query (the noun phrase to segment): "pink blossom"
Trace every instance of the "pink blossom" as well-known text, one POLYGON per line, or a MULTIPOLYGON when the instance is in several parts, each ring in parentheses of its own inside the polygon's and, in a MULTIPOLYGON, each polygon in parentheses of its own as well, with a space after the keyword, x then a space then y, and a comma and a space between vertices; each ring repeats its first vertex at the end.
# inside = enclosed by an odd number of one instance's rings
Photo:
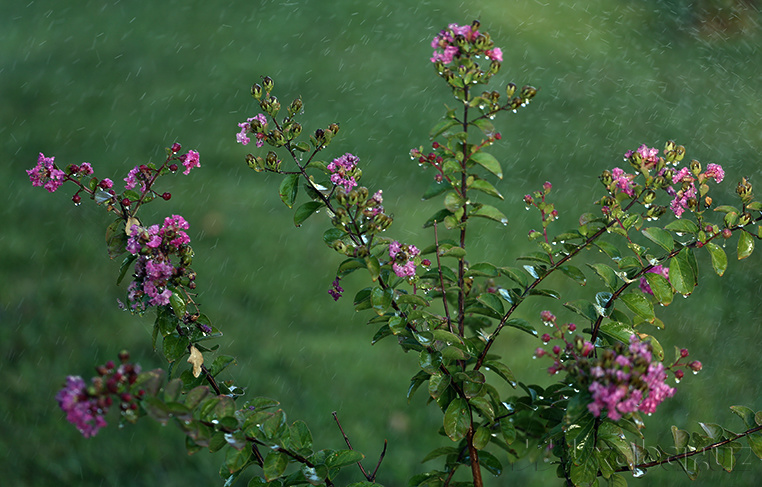
POLYGON ((353 187, 357 186, 354 171, 360 159, 349 152, 335 159, 327 165, 327 169, 332 173, 330 177, 331 182, 338 186, 342 186, 347 193, 352 190, 353 187))
POLYGON ((413 259, 419 255, 420 251, 414 245, 400 244, 398 241, 394 241, 389 244, 389 254, 392 261, 392 269, 398 277, 411 277, 415 276, 416 266, 413 259))
POLYGON ((658 153, 658 149, 654 148, 648 148, 644 143, 635 151, 629 151, 625 153, 625 160, 630 159, 636 151, 641 157, 645 168, 649 169, 653 168, 657 166, 659 160, 658 153))
POLYGON ((705 177, 710 178, 714 178, 716 183, 720 183, 724 178, 725 174, 723 169, 720 165, 711 163, 708 164, 706 172, 704 173, 705 177))
POLYGON ((184 175, 188 175, 191 169, 195 167, 200 167, 199 157, 199 153, 191 149, 186 155, 182 156, 182 162, 185 168, 183 172, 184 175))
MULTIPOLYGON (((137 175, 141 172, 140 166, 136 166, 129 171, 127 176, 124 180, 126 184, 125 185, 125 190, 130 190, 134 189, 137 185, 138 181, 137 175)), ((141 184, 145 190, 145 183, 141 180, 141 184)))
POLYGON ((678 172, 673 175, 673 184, 684 182, 691 182, 695 180, 689 168, 685 167, 679 170, 678 172))
POLYGON ((502 52, 500 48, 495 48, 490 50, 489 50, 485 53, 488 58, 494 61, 502 62, 503 60, 502 52))
POLYGON ((632 179, 634 179, 634 175, 627 174, 620 168, 617 167, 612 169, 611 173, 614 181, 616 183, 616 187, 622 191, 629 196, 633 196, 634 195, 632 179))
POLYGON ((236 136, 237 142, 246 145, 250 142, 250 138, 247 135, 248 132, 254 132, 257 140, 256 145, 258 147, 263 147, 265 137, 264 128, 267 123, 265 115, 260 113, 254 117, 248 118, 246 122, 238 123, 238 125, 241 130, 236 136))
POLYGON ((100 408, 96 399, 89 396, 87 392, 87 388, 83 379, 78 376, 67 376, 65 387, 56 394, 56 399, 60 407, 66 414, 66 419, 76 427, 85 438, 95 436, 100 428, 105 427, 107 424, 103 416, 107 410, 107 407, 100 408))
POLYGON ((54 163, 54 157, 45 157, 43 153, 39 153, 38 160, 36 167, 26 171, 33 186, 36 187, 44 187, 48 192, 53 193, 62 185, 65 178, 65 173, 56 167, 54 163))

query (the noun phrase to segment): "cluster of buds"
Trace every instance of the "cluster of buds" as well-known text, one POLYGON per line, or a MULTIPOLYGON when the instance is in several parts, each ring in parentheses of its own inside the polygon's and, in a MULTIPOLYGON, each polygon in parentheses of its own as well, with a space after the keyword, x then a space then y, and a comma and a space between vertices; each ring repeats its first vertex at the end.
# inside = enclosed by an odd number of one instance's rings
POLYGON ((81 434, 86 438, 94 436, 100 428, 105 427, 107 423, 104 417, 115 402, 119 404, 120 411, 125 420, 134 421, 137 417, 138 401, 146 394, 141 388, 133 395, 132 390, 140 372, 140 366, 129 362, 129 354, 125 350, 119 354, 120 365, 116 366, 112 360, 103 365, 96 367, 97 376, 93 377, 89 386, 80 376, 71 376, 67 377, 65 386, 57 393, 56 398, 62 410, 66 413, 68 421, 78 428, 81 434))
MULTIPOLYGON (((342 186, 337 186, 334 195, 335 201, 339 204, 333 209, 332 222, 335 227, 349 234, 355 235, 365 242, 369 241, 368 236, 373 236, 387 229, 394 220, 384 212, 382 191, 380 190, 371 196, 367 188, 363 187, 358 187, 346 192, 342 186)), ((336 240, 333 244, 333 248, 343 254, 353 257, 364 257, 367 253, 367 249, 364 245, 359 247, 341 240, 336 240)))
POLYGON ((472 83, 486 83, 490 77, 499 71, 503 59, 501 49, 496 47, 488 34, 479 32, 480 23, 475 21, 470 25, 460 26, 456 24, 450 24, 447 29, 440 31, 433 39, 431 45, 435 50, 431 58, 439 75, 455 88, 461 88, 472 83), (480 58, 489 62, 489 66, 484 71, 477 62, 480 58))
POLYGON ((92 194, 98 191, 110 191, 109 196, 113 197, 115 193, 112 189, 113 183, 111 179, 107 178, 100 180, 94 177, 89 180, 87 186, 82 182, 85 178, 93 174, 93 170, 91 164, 86 162, 79 165, 72 164, 67 167, 65 171, 58 168, 54 161, 56 157, 47 157, 41 152, 38 157, 38 161, 35 167, 26 171, 29 177, 30 181, 34 187, 44 187, 48 192, 53 193, 67 180, 73 181, 81 188, 72 196, 72 201, 78 206, 81 202, 81 197, 79 193, 83 190, 92 194))

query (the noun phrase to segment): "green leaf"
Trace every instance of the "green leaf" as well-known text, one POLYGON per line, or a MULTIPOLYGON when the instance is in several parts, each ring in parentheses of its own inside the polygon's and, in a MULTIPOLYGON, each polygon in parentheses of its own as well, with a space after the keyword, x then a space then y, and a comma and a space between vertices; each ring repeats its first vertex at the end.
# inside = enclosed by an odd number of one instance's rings
POLYGON ((190 409, 195 409, 201 402, 205 398, 209 395, 209 390, 208 386, 198 386, 187 392, 184 403, 190 409))
POLYGON ((672 301, 673 297, 672 287, 667 279, 661 275, 653 272, 647 272, 644 276, 650 287, 656 300, 660 303, 665 306, 669 305, 672 301))
POLYGON ((502 472, 503 467, 501 463, 495 456, 490 453, 483 450, 479 452, 479 464, 483 467, 489 472, 498 477, 502 472))
POLYGON ((298 186, 300 174, 290 174, 285 176, 280 185, 279 190, 279 195, 281 199, 287 207, 292 208, 296 200, 298 190, 298 186))
POLYGON ((738 256, 738 260, 744 259, 750 256, 754 250, 755 244, 754 238, 750 233, 745 231, 741 231, 739 238, 737 250, 738 256))
POLYGON ((124 221, 120 218, 111 223, 106 230, 105 238, 109 257, 113 259, 117 257, 126 251, 126 246, 128 239, 128 237, 125 232, 125 226, 124 221))
POLYGON ((665 230, 673 231, 679 234, 696 234, 699 230, 697 225, 693 221, 684 219, 679 219, 671 222, 664 227, 665 230))
POLYGON ((364 458, 363 454, 357 451, 351 450, 335 450, 326 457, 325 465, 331 468, 339 468, 359 462, 364 458))
POLYGON ((169 300, 173 311, 175 315, 178 319, 183 319, 186 312, 186 306, 185 302, 180 294, 173 290, 169 300))
POLYGON ((607 265, 598 263, 599 264, 586 264, 591 268, 592 268, 610 290, 616 290, 618 286, 617 276, 615 271, 611 267, 607 265))
POLYGON ((517 382, 513 373, 508 366, 501 362, 488 360, 483 363, 485 370, 493 371, 507 382, 514 388, 518 387, 517 386, 517 382))
POLYGON ((616 260, 622 258, 621 253, 617 247, 610 243, 605 241, 596 240, 594 244, 597 247, 611 258, 616 260))
POLYGON ((642 293, 637 292, 635 293, 630 293, 621 295, 620 300, 633 312, 640 317, 648 321, 652 321, 655 318, 653 305, 649 301, 642 293))
POLYGON ((731 406, 730 408, 732 412, 739 416, 744 422, 746 428, 751 428, 756 426, 755 418, 755 414, 753 410, 745 406, 731 406))
POLYGON ((669 273, 669 280, 675 291, 683 295, 687 295, 691 294, 695 285, 696 278, 690 260, 690 248, 684 248, 670 260, 669 273))
POLYGON ((490 421, 494 421, 495 414, 493 409, 492 404, 489 399, 484 396, 477 396, 475 397, 469 398, 469 403, 476 408, 477 408, 484 418, 490 421))
POLYGON ((495 135, 496 131, 494 126, 491 121, 485 118, 479 118, 469 123, 479 128, 485 135, 489 137, 495 135))
POLYGON ((722 276, 726 270, 728 262, 726 254, 723 248, 719 246, 712 242, 708 242, 705 246, 710 254, 713 269, 718 276, 722 276))
POLYGON ((448 406, 444 415, 444 428, 445 432, 450 439, 454 441, 458 441, 464 438, 470 427, 470 416, 468 404, 464 398, 455 398, 448 406))
POLYGON ((125 258, 120 266, 119 273, 117 278, 116 285, 119 286, 133 262, 137 259, 137 255, 130 254, 125 258))
POLYGON ((642 230, 642 232, 647 238, 663 248, 668 251, 671 251, 674 247, 674 241, 671 234, 663 229, 658 227, 649 227, 642 230))
POLYGON ((618 322, 610 321, 601 325, 599 330, 601 335, 611 340, 615 340, 627 344, 629 344, 630 337, 635 334, 635 330, 630 326, 626 324, 618 322))
POLYGON ((422 196, 422 200, 427 200, 439 195, 453 188, 450 184, 444 182, 444 180, 441 181, 433 180, 422 196))
POLYGON ((598 316, 595 305, 591 302, 583 299, 579 299, 571 302, 564 303, 564 307, 576 313, 594 323, 597 320, 598 316))
POLYGON ((489 195, 503 200, 504 198, 494 186, 490 183, 485 180, 479 179, 475 179, 469 187, 471 189, 483 192, 489 195))
POLYGON ((435 125, 429 133, 430 139, 433 139, 437 137, 453 126, 459 123, 454 119, 448 118, 442 120, 435 125))
POLYGON ((508 221, 505 215, 496 208, 490 205, 482 205, 482 206, 471 211, 470 216, 474 217, 478 217, 487 218, 498 222, 504 225, 508 225, 508 221))
POLYGON ((445 195, 444 201, 444 205, 447 210, 454 213, 466 203, 466 200, 464 199, 455 192, 451 191, 445 195))
POLYGON ((498 160, 492 155, 482 151, 480 151, 470 156, 469 161, 480 165, 499 178, 502 179, 503 175, 501 166, 498 160))
POLYGON ((758 458, 762 459, 762 433, 756 432, 747 436, 748 443, 752 451, 758 458))
POLYGON ((324 206, 323 202, 314 201, 310 201, 303 204, 295 211, 294 218, 294 222, 297 227, 299 227, 311 216, 324 206))
POLYGON ((568 265, 562 265, 558 267, 565 275, 573 280, 578 284, 582 286, 586 285, 586 278, 580 269, 574 266, 568 265))
POLYGON ((493 293, 485 292, 478 296, 477 300, 500 315, 504 314, 504 309, 502 303, 500 299, 497 295, 493 293))
MULTIPOLYGON (((277 451, 270 451, 264 461, 263 470, 264 475, 267 481, 272 481, 282 476, 288 465, 288 457, 284 453, 277 451)), ((249 448, 242 450, 252 452, 249 448)))
POLYGON ((176 333, 172 333, 163 338, 163 354, 168 362, 173 362, 179 359, 185 355, 188 349, 189 342, 187 337, 179 337, 176 333))
POLYGON ((435 222, 440 223, 444 222, 446 217, 452 216, 452 212, 445 209, 441 209, 424 222, 423 228, 427 228, 433 226, 435 222))
POLYGON ((474 276, 495 277, 499 277, 499 272, 496 266, 492 264, 484 262, 486 263, 478 263, 470 265, 465 275, 467 277, 474 276))
POLYGON ((526 332, 533 336, 538 336, 538 332, 536 331, 534 327, 525 320, 518 318, 512 318, 506 321, 505 326, 508 326, 516 328, 526 332))

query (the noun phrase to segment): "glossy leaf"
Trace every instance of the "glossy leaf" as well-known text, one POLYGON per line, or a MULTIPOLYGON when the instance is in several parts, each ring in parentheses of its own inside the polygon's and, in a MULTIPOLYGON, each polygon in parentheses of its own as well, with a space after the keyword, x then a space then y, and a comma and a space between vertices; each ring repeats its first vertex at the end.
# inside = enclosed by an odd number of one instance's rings
POLYGON ((642 232, 647 238, 663 248, 668 251, 671 251, 674 247, 674 241, 671 234, 663 229, 658 227, 649 227, 642 230, 642 232))
POLYGON ((755 241, 753 236, 749 232, 741 231, 738 242, 737 252, 739 261, 748 257, 753 253, 755 245, 755 241))
POLYGON ((468 277, 469 276, 498 277, 499 273, 497 267, 489 263, 478 263, 470 265, 465 275, 468 277))
POLYGON ((301 205, 295 212, 294 216, 294 220, 295 226, 299 227, 311 216, 324 206, 322 202, 314 201, 310 201, 301 205))
POLYGON ((704 247, 709 251, 711 259, 713 269, 717 275, 722 276, 726 270, 728 263, 727 256, 723 248, 719 246, 712 242, 708 242, 704 247))
POLYGON ((634 313, 645 320, 650 321, 655 318, 653 305, 651 303, 643 294, 639 292, 629 293, 620 295, 619 299, 634 313))
POLYGON ((627 344, 629 344, 630 337, 635 334, 635 330, 630 326, 623 323, 609 321, 601 325, 599 329, 601 336, 627 344))
POLYGON ((521 330, 526 332, 533 336, 537 336, 539 334, 534 327, 525 320, 518 318, 512 318, 506 321, 505 326, 513 327, 521 330))
POLYGON ((480 217, 490 219, 498 222, 504 224, 502 225, 507 225, 508 221, 506 216, 496 208, 490 205, 482 205, 482 206, 471 211, 470 216, 475 217, 480 217))
POLYGON ((298 186, 300 174, 290 174, 285 176, 280 185, 279 190, 279 195, 284 204, 291 209, 296 201, 298 190, 298 186))
POLYGON ((596 321, 598 317, 598 313, 594 304, 589 301, 582 299, 570 302, 564 303, 564 307, 573 311, 592 322, 596 321))
POLYGON ((609 266, 605 264, 598 263, 596 264, 588 264, 589 267, 592 268, 610 290, 616 290, 618 286, 618 279, 615 271, 609 266))
POLYGON ((444 180, 440 181, 433 180, 422 196, 422 200, 427 200, 437 196, 453 188, 450 184, 445 182, 444 180))
POLYGON ((517 386, 517 382, 513 373, 508 366, 501 362, 497 361, 490 361, 488 360, 483 363, 485 369, 488 370, 493 371, 507 382, 514 388, 518 387, 517 386))
MULTIPOLYGON (((264 461, 263 472, 266 480, 271 481, 278 478, 283 475, 288 465, 288 458, 285 453, 277 451, 270 451, 264 461)), ((251 452, 251 449, 243 449, 246 451, 251 452)))
POLYGON ((437 137, 443 133, 450 128, 458 124, 458 122, 454 119, 448 118, 442 120, 435 125, 432 129, 429 135, 432 140, 437 137))
POLYGON ((501 301, 499 297, 493 293, 485 292, 478 296, 477 300, 500 315, 504 314, 504 309, 501 301))
POLYGON ((120 218, 111 223, 106 230, 105 238, 109 257, 113 259, 117 257, 126 251, 126 245, 129 237, 126 235, 124 221, 120 218))
POLYGON ((679 234, 681 233, 696 234, 699 230, 697 225, 693 221, 685 219, 679 219, 671 222, 664 227, 665 230, 673 231, 679 234))
POLYGON ((450 439, 454 441, 458 441, 464 438, 470 427, 470 415, 468 405, 465 399, 461 398, 455 398, 448 406, 444 415, 444 428, 445 432, 450 439))
POLYGON ((667 279, 659 274, 651 272, 647 272, 644 276, 652 291, 655 299, 664 306, 668 305, 672 302, 673 296, 672 287, 667 279))
POLYGON ((487 451, 483 450, 479 452, 479 461, 480 465, 493 475, 498 476, 502 473, 503 467, 500 461, 493 455, 487 451))
POLYGON ((354 450, 336 450, 328 455, 325 460, 325 464, 330 468, 339 468, 359 462, 364 458, 363 454, 354 450))
POLYGON ((691 250, 686 247, 670 260, 669 273, 669 280, 675 291, 684 295, 689 295, 693 290, 696 278, 690 262, 688 254, 691 250))
POLYGON ((574 266, 568 265, 562 265, 558 267, 565 275, 573 280, 578 284, 582 286, 586 285, 586 278, 583 272, 578 268, 574 266))
POLYGON ((485 193, 489 195, 497 198, 503 201, 504 197, 502 195, 492 184, 485 180, 481 179, 476 179, 470 184, 469 189, 477 190, 485 193))
POLYGON ((498 160, 492 155, 482 151, 478 152, 470 156, 469 161, 473 162, 480 165, 496 176, 501 179, 503 178, 502 168, 498 160))

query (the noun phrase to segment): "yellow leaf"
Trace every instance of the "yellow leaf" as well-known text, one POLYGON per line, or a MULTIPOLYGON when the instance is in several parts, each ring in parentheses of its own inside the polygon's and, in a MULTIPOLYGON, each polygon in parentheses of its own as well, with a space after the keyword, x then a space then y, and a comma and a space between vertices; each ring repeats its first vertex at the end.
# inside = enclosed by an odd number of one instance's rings
POLYGON ((190 352, 190 356, 187 361, 187 362, 192 364, 193 368, 193 376, 197 378, 201 373, 201 367, 204 361, 202 353, 191 344, 190 352))
POLYGON ((125 233, 129 236, 133 233, 132 227, 135 225, 140 226, 140 222, 137 218, 133 217, 129 217, 126 223, 125 228, 125 233))

